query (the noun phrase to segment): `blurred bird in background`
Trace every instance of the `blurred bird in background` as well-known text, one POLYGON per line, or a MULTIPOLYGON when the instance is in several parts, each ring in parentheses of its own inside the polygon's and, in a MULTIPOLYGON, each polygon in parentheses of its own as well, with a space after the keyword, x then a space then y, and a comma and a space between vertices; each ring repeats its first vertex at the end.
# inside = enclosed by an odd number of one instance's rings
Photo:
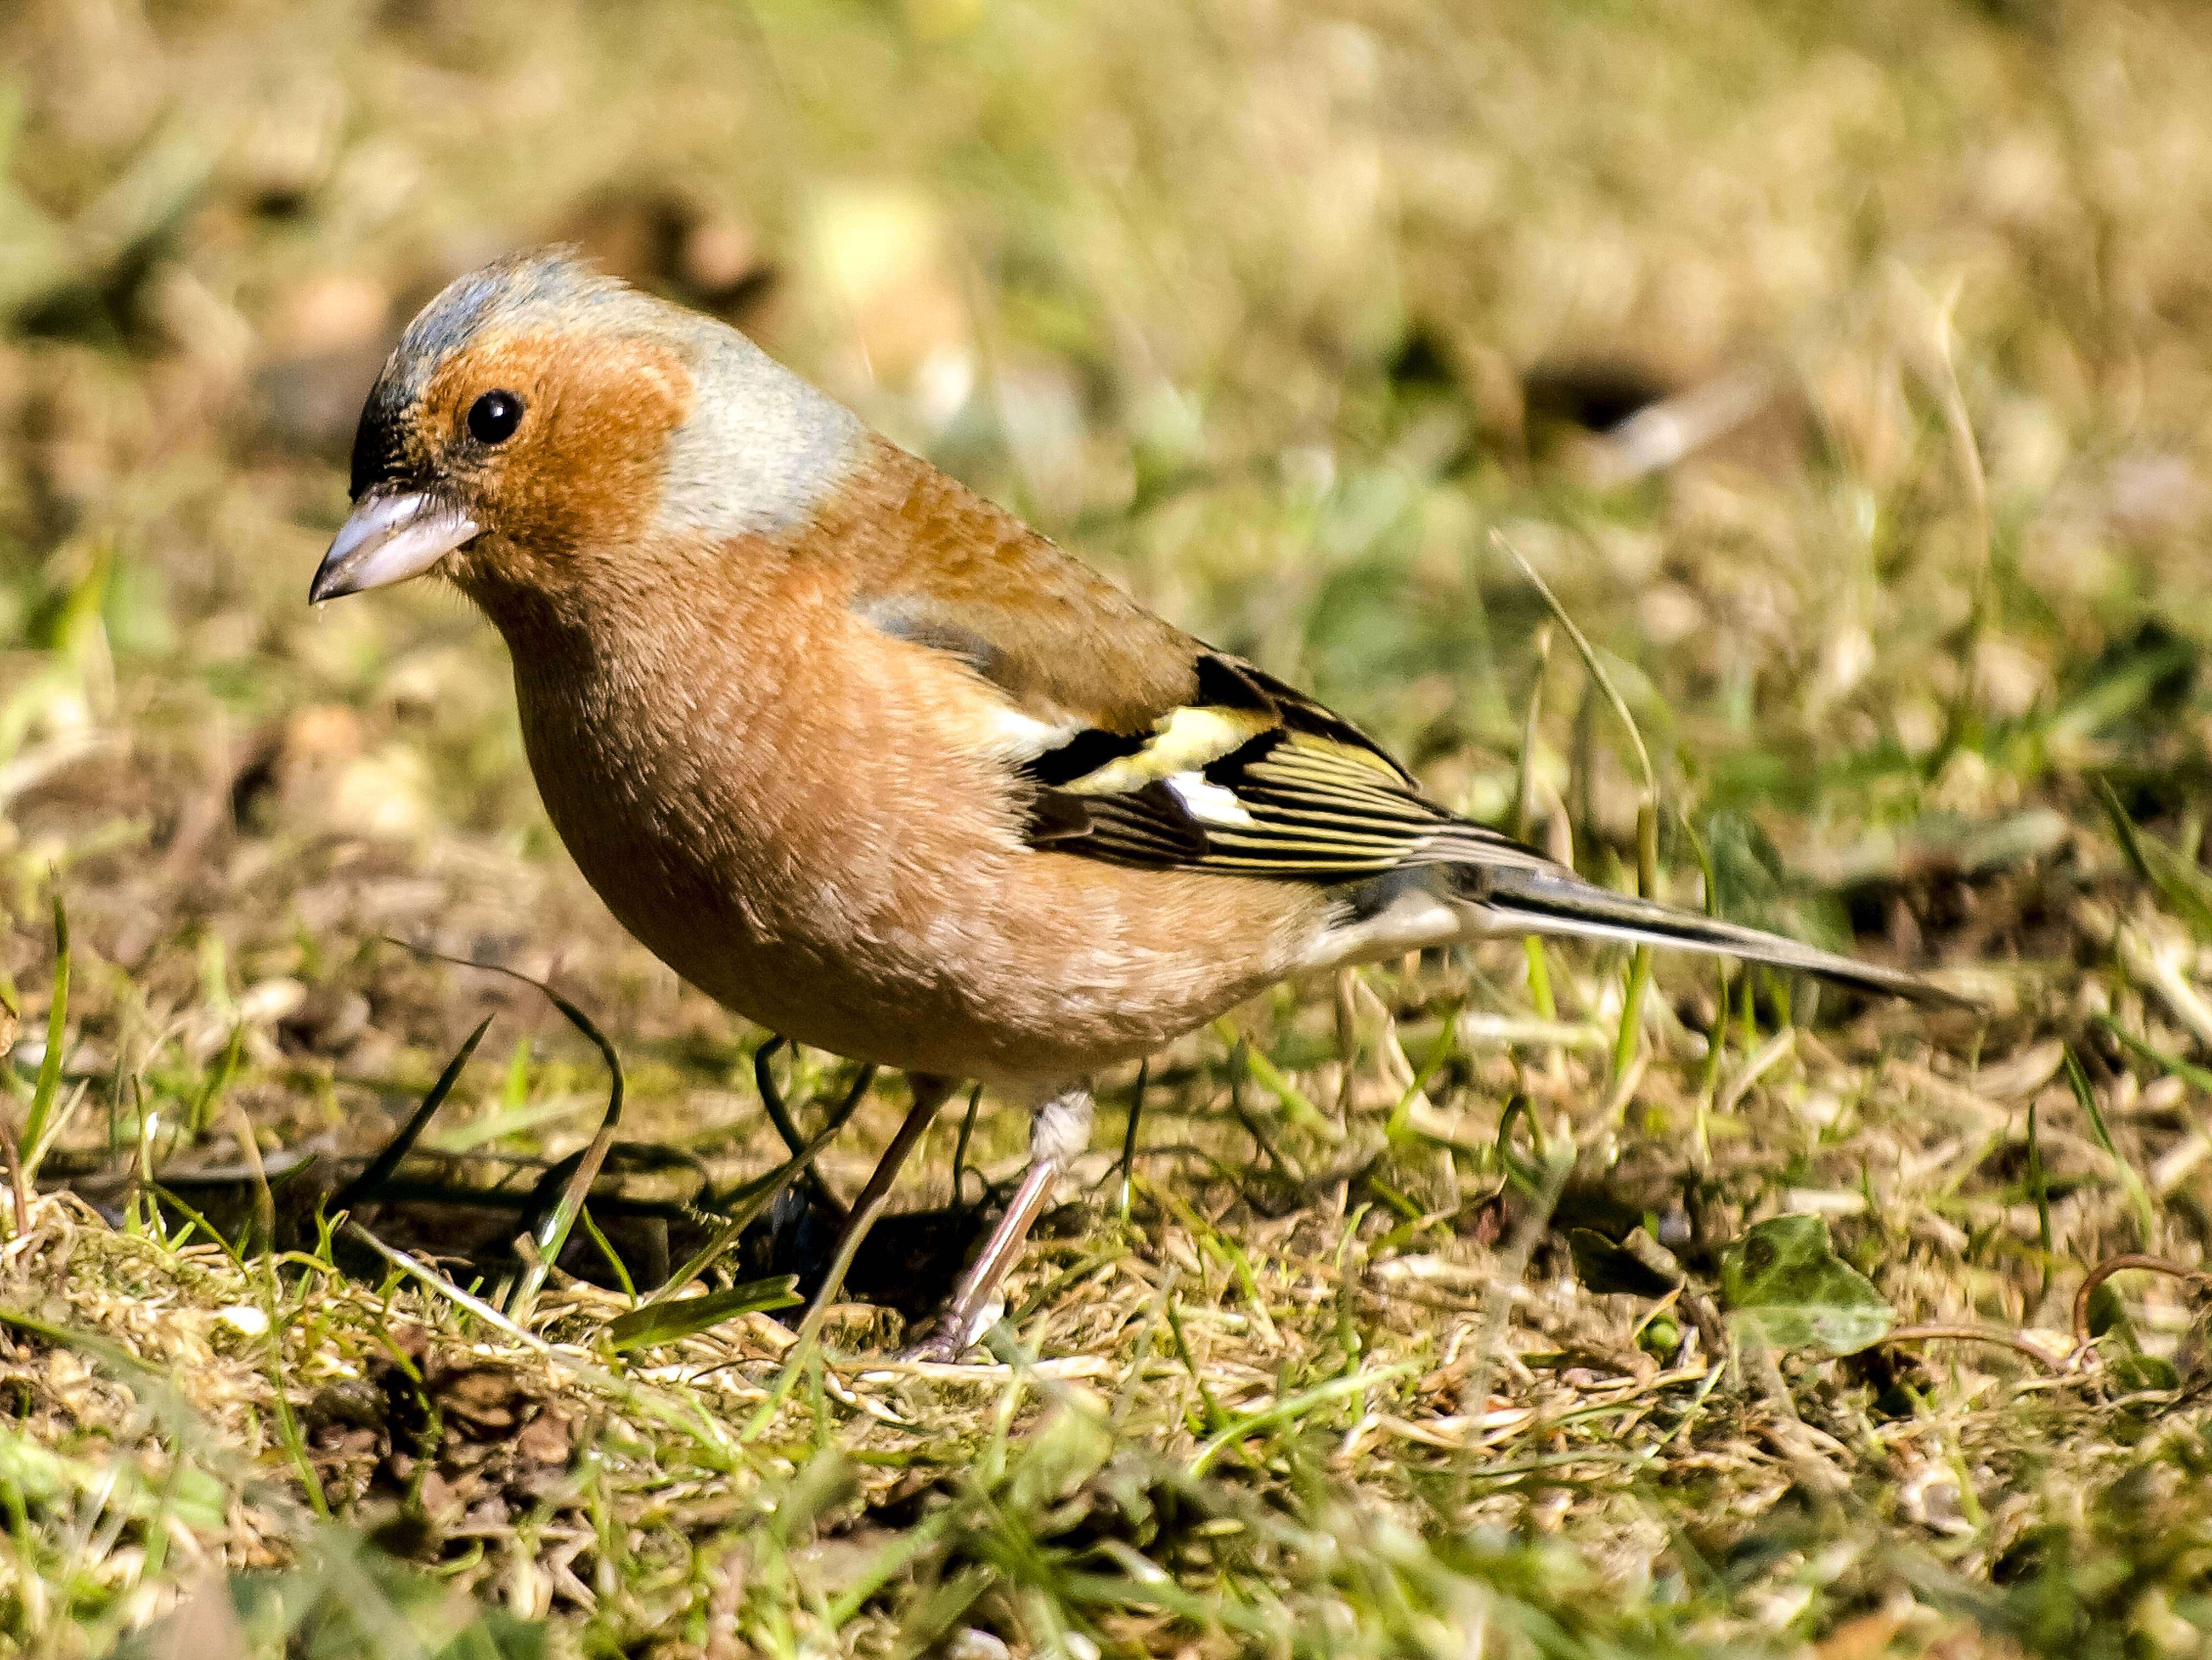
POLYGON ((313 580, 317 602, 434 572, 456 583, 501 631, 511 652, 526 751, 548 812, 574 860, 617 916, 674 970, 740 1014, 795 1041, 908 1073, 914 1104, 856 1202, 816 1309, 826 1308, 906 1158, 958 1082, 971 1079, 1032 1104, 1031 1166, 921 1352, 949 1359, 973 1346, 996 1316, 998 1286, 1067 1162, 1088 1145, 1096 1073, 1150 1052, 1283 978, 1492 934, 1570 934, 1728 953, 1886 995, 1943 997, 1912 976, 1595 885, 1532 848, 1449 812, 1354 726, 1254 666, 1177 631, 1007 513, 887 441, 722 323, 640 293, 555 250, 508 258, 454 282, 414 319, 369 393, 352 453, 352 512, 313 580))

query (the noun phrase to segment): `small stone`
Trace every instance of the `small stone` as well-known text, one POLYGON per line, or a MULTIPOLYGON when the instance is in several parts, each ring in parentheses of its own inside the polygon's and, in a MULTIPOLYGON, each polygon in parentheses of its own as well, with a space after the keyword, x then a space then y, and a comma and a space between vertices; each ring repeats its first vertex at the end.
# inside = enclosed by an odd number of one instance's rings
POLYGON ((566 1465, 573 1442, 570 1421, 561 1414, 547 1408, 525 1426, 515 1438, 516 1455, 528 1462, 547 1465, 566 1465))
POLYGON ((217 1319, 244 1336, 258 1336, 267 1333, 270 1324, 268 1316, 263 1309, 253 1304, 240 1304, 226 1306, 218 1311, 217 1319))

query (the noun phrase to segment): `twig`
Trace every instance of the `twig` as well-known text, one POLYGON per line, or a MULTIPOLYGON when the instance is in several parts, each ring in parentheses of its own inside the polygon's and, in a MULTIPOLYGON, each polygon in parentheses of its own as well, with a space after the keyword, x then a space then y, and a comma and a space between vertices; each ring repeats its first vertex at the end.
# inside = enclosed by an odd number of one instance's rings
POLYGON ((2006 1347, 2055 1374, 2068 1371, 2069 1359, 2052 1355, 2020 1335, 1995 1329, 1961 1323, 1933 1323, 1896 1328, 1876 1341, 1876 1347, 1935 1341, 1978 1341, 2006 1347))
POLYGON ((234 1133, 254 1190, 255 1225, 264 1250, 271 1248, 275 1238, 276 1214, 273 1195, 262 1159, 252 1120, 243 1106, 234 1101, 229 1107, 234 1133))
POLYGON ((2076 1359, 2088 1349, 2091 1341, 2088 1327, 2091 1299, 2095 1291, 2114 1274, 2123 1271, 2142 1270, 2200 1283, 2212 1278, 2203 1271, 2165 1258, 2144 1253, 2125 1253, 2105 1259, 2091 1269, 2078 1289, 2073 1306, 2074 1355, 2069 1359, 2076 1359))

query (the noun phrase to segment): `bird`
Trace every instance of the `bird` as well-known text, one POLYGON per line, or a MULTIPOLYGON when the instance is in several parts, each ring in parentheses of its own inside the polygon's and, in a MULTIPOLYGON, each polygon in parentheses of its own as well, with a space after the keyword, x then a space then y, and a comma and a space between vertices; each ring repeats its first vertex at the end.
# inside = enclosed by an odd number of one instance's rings
POLYGON ((350 456, 349 511, 311 581, 313 604, 431 574, 456 586, 505 640, 526 753, 546 812, 576 866, 623 925, 684 980, 786 1039, 907 1074, 912 1105, 857 1199, 805 1330, 812 1330, 932 1117, 967 1082, 1030 1106, 1030 1165, 918 1353, 948 1359, 973 1349, 1001 1313, 1000 1282, 1091 1129, 1094 1083, 1285 980, 1494 935, 1567 935, 1713 952, 1926 1004, 1950 998, 1917 976, 1599 885, 1534 848, 1447 808, 1357 726, 1255 664, 1186 635, 1006 510, 888 440, 728 325, 624 284, 557 246, 512 254, 454 280, 409 324, 368 394, 350 456))

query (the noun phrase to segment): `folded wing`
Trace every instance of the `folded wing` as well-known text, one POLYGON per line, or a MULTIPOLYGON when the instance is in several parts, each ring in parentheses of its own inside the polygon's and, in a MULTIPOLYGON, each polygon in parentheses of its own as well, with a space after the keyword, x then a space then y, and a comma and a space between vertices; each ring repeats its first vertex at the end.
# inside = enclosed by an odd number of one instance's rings
POLYGON ((1024 581, 1016 599, 969 597, 911 584, 855 597, 854 611, 878 629, 955 658, 1002 699, 1001 710, 1030 738, 1008 756, 1009 781, 1033 848, 1128 866, 1188 869, 1328 885, 1343 891, 1345 941, 1376 939, 1376 918, 1394 904, 1411 906, 1432 944, 1440 907, 1447 934, 1533 932, 1648 942, 1762 961, 1873 992, 1936 1002, 1957 1000, 1915 977, 1755 930, 1602 889, 1519 842, 1457 816, 1429 799, 1401 766, 1353 725, 1256 667, 1174 630, 1046 543, 1035 538, 1021 552, 1024 581))

